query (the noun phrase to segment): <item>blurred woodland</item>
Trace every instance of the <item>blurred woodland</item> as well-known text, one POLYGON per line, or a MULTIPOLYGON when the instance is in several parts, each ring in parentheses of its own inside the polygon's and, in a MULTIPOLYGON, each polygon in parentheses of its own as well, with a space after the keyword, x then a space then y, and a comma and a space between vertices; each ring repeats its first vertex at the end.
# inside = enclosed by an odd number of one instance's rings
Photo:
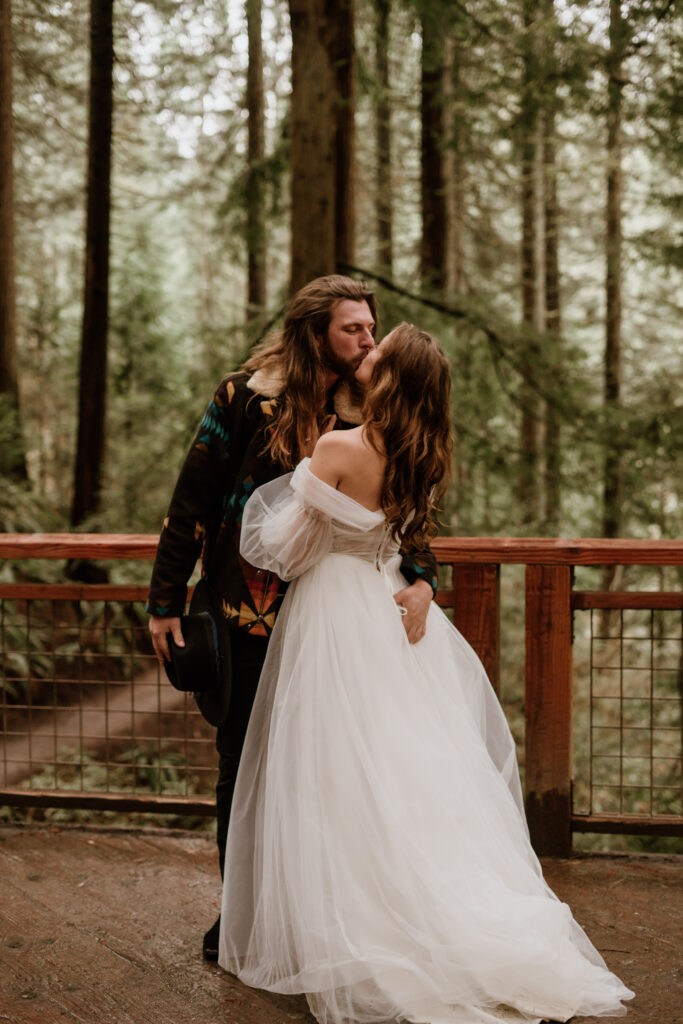
POLYGON ((441 530, 455 534, 675 537, 683 528, 683 348, 679 331, 683 246, 676 222, 682 207, 679 71, 683 62, 683 26, 671 0, 95 0, 0 0, 0 529, 7 531, 82 529, 112 532, 157 532, 189 439, 215 386, 276 323, 292 287, 335 269, 367 278, 379 295, 382 333, 404 318, 438 334, 452 361, 456 464, 441 530))

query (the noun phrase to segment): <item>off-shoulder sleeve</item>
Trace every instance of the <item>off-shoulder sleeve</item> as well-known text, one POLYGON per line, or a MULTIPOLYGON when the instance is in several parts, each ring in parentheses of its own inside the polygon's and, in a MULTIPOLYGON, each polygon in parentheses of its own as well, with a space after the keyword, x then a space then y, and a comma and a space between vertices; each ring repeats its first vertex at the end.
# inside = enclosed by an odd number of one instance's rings
POLYGON ((308 458, 301 461, 295 471, 257 488, 246 503, 242 521, 240 552, 247 561, 257 567, 274 572, 285 581, 298 577, 322 559, 331 550, 333 535, 332 521, 363 531, 371 530, 384 520, 383 514, 365 508, 316 477, 310 470, 308 458))
POLYGON ((254 566, 274 572, 284 581, 296 578, 314 565, 330 550, 332 539, 331 516, 312 505, 307 504, 292 486, 293 472, 255 489, 245 505, 241 527, 240 550, 243 557, 254 566))

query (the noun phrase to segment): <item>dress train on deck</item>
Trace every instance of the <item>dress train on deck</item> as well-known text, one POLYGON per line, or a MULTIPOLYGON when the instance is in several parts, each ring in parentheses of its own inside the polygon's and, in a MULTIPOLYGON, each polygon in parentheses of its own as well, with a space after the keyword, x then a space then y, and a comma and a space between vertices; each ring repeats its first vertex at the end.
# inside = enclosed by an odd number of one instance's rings
POLYGON ((270 643, 245 743, 231 814, 224 883, 219 963, 250 986, 286 993, 304 993, 319 1024, 384 1024, 395 1021, 464 1024, 566 1020, 575 1015, 620 1015, 632 994, 608 968, 568 909, 547 886, 527 835, 513 739, 482 665, 470 646, 435 605, 430 608, 426 637, 411 647, 392 595, 404 586, 398 552, 381 512, 370 511, 313 476, 305 459, 293 473, 257 489, 246 504, 242 528, 242 553, 249 562, 295 581, 289 588, 270 643))

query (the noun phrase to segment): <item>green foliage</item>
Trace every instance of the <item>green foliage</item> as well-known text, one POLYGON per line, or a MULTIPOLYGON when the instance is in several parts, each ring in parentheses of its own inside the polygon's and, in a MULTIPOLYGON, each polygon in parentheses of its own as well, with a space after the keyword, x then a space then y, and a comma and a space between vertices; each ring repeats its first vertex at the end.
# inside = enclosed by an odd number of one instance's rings
MULTIPOLYGON (((98 601, 67 601, 34 600, 29 604, 7 598, 2 601, 2 659, 0 665, 0 689, 4 690, 10 703, 39 702, 47 687, 50 702, 55 701, 60 679, 121 680, 129 679, 134 670, 136 653, 145 646, 146 631, 139 628, 146 626, 147 618, 140 605, 98 601)), ((63 579, 63 567, 37 560, 34 570, 29 562, 3 563, 0 572, 0 582, 52 582, 63 579)), ((79 696, 66 686, 67 701, 79 696)), ((131 574, 124 571, 124 581, 131 584, 131 574)))
POLYGON ((148 226, 140 221, 128 247, 114 266, 112 278, 108 428, 109 442, 106 480, 97 528, 114 532, 140 531, 153 533, 158 529, 168 495, 168 476, 178 469, 177 461, 168 463, 168 452, 176 452, 186 444, 199 408, 198 383, 191 369, 195 345, 184 334, 187 318, 174 322, 167 313, 171 299, 167 283, 169 276, 157 248, 150 240, 148 226))
MULTIPOLYGON (((404 316, 429 327, 443 339, 453 363, 458 460, 446 527, 462 533, 540 531, 542 522, 526 523, 515 494, 519 418, 527 385, 560 413, 563 499, 561 532, 593 535, 599 528, 604 449, 616 442, 623 451, 628 479, 624 523, 634 535, 675 535, 683 525, 676 482, 681 476, 674 442, 680 419, 673 381, 683 368, 675 328, 681 312, 676 297, 681 245, 671 213, 680 203, 672 172, 681 154, 676 84, 681 51, 680 26, 665 8, 647 4, 627 8, 625 177, 624 402, 615 422, 601 412, 602 287, 602 210, 605 23, 598 7, 589 1, 545 11, 533 28, 542 50, 553 49, 558 125, 556 144, 561 207, 562 345, 519 331, 519 183, 516 166, 523 24, 519 5, 480 0, 475 5, 411 2, 392 4, 390 68, 394 155, 395 273, 398 284, 414 293, 419 239, 419 17, 436 13, 453 42, 454 77, 450 99, 457 113, 458 136, 448 142, 456 151, 463 176, 466 295, 438 297, 464 314, 455 318, 380 289, 384 325, 404 316)), ((118 6, 109 399, 106 472, 101 513, 88 525, 93 529, 156 530, 166 508, 171 483, 205 403, 222 375, 238 362, 260 325, 245 323, 245 26, 242 5, 216 2, 133 4, 118 6)), ((69 506, 75 430, 84 180, 87 12, 83 3, 56 10, 31 0, 16 15, 15 105, 17 122, 18 276, 23 423, 33 488, 59 520, 69 506)), ((260 171, 267 196, 270 301, 273 311, 287 278, 287 214, 289 47, 286 6, 275 1, 264 6, 267 156, 260 171)), ((360 89, 357 122, 358 263, 372 271, 374 263, 374 5, 358 4, 360 89)))

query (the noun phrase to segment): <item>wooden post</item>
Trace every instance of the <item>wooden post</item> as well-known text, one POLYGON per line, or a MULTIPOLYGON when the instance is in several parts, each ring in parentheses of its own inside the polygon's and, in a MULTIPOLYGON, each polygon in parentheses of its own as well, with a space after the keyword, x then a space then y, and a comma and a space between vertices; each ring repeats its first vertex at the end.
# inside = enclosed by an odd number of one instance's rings
POLYGON ((525 705, 526 731, 526 811, 533 845, 538 855, 567 857, 571 852, 571 767, 572 707, 571 566, 528 565, 526 571, 526 682, 525 705))
POLYGON ((452 600, 454 624, 478 654, 498 695, 500 684, 500 567, 496 564, 455 564, 453 568, 453 587, 452 600))

